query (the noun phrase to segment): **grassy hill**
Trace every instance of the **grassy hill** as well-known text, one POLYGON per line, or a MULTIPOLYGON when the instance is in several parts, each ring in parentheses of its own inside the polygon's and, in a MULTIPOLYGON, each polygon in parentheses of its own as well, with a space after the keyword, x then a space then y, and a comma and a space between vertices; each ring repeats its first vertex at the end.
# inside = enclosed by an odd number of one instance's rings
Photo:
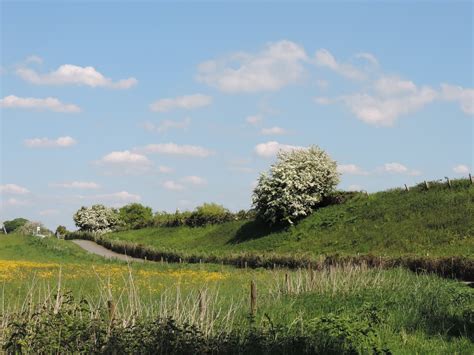
POLYGON ((394 257, 402 256, 439 257, 464 256, 470 258, 474 257, 474 186, 467 180, 455 180, 450 188, 445 184, 432 184, 428 190, 421 184, 407 191, 396 189, 366 195, 361 193, 343 204, 321 208, 295 226, 281 229, 271 229, 255 221, 239 221, 197 228, 183 227, 164 228, 164 227, 118 232, 107 235, 107 239, 136 243, 152 247, 162 251, 169 251, 186 254, 211 254, 221 256, 238 253, 271 253, 283 255, 305 255, 313 257, 324 255, 354 256, 361 254, 394 257))

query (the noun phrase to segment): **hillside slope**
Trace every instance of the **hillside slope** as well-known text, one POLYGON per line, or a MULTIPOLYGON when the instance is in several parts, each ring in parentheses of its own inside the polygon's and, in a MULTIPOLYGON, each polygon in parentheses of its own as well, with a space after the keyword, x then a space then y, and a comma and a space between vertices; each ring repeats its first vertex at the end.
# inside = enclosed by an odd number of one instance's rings
POLYGON ((445 184, 432 184, 430 189, 426 191, 422 185, 413 188, 408 192, 398 189, 375 193, 368 196, 360 194, 344 204, 321 208, 295 226, 274 231, 256 221, 234 222, 198 228, 183 227, 165 228, 151 228, 107 234, 108 239, 127 241, 149 246, 162 250, 186 253, 224 255, 231 253, 249 252, 308 255, 312 256, 325 255, 347 255, 370 254, 380 256, 459 256, 474 257, 474 186, 467 180, 457 180, 452 182, 452 189, 445 184))

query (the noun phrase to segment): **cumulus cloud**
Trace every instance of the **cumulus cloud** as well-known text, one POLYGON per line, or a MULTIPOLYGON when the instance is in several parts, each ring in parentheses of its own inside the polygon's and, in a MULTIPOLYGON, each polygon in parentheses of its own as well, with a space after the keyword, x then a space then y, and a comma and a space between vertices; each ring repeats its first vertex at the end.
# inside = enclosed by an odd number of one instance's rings
POLYGON ((280 127, 276 126, 268 128, 264 128, 261 130, 261 134, 266 135, 282 135, 287 134, 287 131, 284 129, 280 127))
POLYGON ((458 102, 461 106, 463 112, 470 115, 474 115, 474 89, 468 89, 458 86, 447 84, 441 84, 441 98, 444 100, 458 102))
POLYGON ((383 76, 376 80, 374 84, 375 91, 380 94, 384 96, 389 96, 407 93, 416 93, 418 89, 416 85, 411 81, 402 79, 396 76, 383 76))
POLYGON ((188 145, 178 145, 174 143, 166 143, 162 144, 150 144, 146 146, 140 148, 136 148, 135 150, 144 154, 150 154, 155 153, 159 154, 174 155, 186 156, 204 158, 209 156, 213 154, 212 151, 200 146, 188 145))
POLYGON ((275 156, 279 151, 288 151, 296 149, 304 149, 304 147, 298 146, 288 145, 279 143, 276 141, 270 141, 265 143, 257 144, 254 149, 256 154, 261 157, 268 158, 275 156))
POLYGON ((198 185, 203 185, 207 184, 207 180, 201 177, 197 176, 187 176, 183 178, 180 181, 187 184, 198 185))
POLYGON ((40 57, 36 55, 30 55, 32 56, 28 56, 25 60, 25 63, 28 63, 41 64, 43 63, 43 59, 40 57))
POLYGON ((24 80, 37 85, 83 85, 93 87, 104 87, 116 89, 127 89, 132 87, 137 84, 138 81, 133 77, 116 81, 106 77, 91 66, 83 67, 70 64, 64 64, 57 69, 49 73, 43 74, 37 72, 31 68, 21 67, 16 70, 17 75, 21 77, 24 80))
POLYGON ((141 154, 135 153, 134 153, 127 150, 123 151, 115 151, 108 154, 102 157, 99 161, 95 162, 98 165, 107 169, 106 173, 117 174, 141 174, 146 172, 150 170, 152 163, 147 157, 141 154))
POLYGON ((184 190, 184 185, 183 185, 171 180, 169 180, 164 182, 163 182, 162 186, 167 190, 178 191, 184 190))
POLYGON ((453 172, 455 172, 457 174, 469 174, 470 170, 468 166, 466 165, 461 164, 454 167, 453 168, 453 172))
POLYGON ((0 185, 0 193, 5 194, 9 194, 24 195, 29 193, 29 190, 24 187, 14 184, 3 184, 5 185, 0 185))
POLYGON ((74 181, 70 182, 61 183, 51 184, 51 186, 64 188, 81 189, 96 189, 100 188, 100 185, 94 182, 74 181))
POLYGON ((379 172, 383 172, 393 174, 402 174, 416 176, 421 174, 421 172, 417 170, 413 170, 400 163, 396 162, 391 162, 393 163, 387 163, 385 164, 381 167, 377 169, 379 172))
POLYGON ((231 54, 226 57, 207 61, 202 63, 198 67, 197 80, 208 85, 215 87, 222 91, 230 93, 246 92, 275 91, 300 80, 304 72, 303 62, 307 61, 307 55, 303 47, 293 42, 286 40, 282 40, 277 42, 267 43, 263 49, 257 53, 253 53, 239 52, 231 54))
POLYGON ((189 110, 207 106, 212 103, 212 97, 207 95, 199 94, 193 94, 195 95, 190 95, 173 98, 166 98, 158 100, 154 102, 150 105, 150 110, 157 112, 165 112, 170 111, 174 109, 182 109, 189 110))
POLYGON ((326 49, 321 49, 316 52, 315 58, 316 64, 322 67, 325 67, 341 75, 350 79, 359 80, 365 79, 366 75, 364 73, 353 66, 352 65, 338 62, 334 56, 326 49))
POLYGON ((26 139, 24 142, 25 146, 32 148, 65 148, 73 146, 77 144, 76 140, 69 136, 61 137, 56 139, 42 138, 38 138, 26 139))
POLYGON ((151 132, 162 133, 167 131, 170 129, 187 129, 191 123, 191 119, 189 118, 185 118, 185 119, 181 121, 171 120, 162 120, 159 124, 155 124, 151 122, 146 122, 143 126, 147 131, 151 132))
POLYGON ((0 107, 5 108, 18 108, 25 109, 44 110, 48 110, 56 112, 72 113, 76 113, 82 111, 79 107, 73 104, 68 104, 62 103, 59 99, 51 97, 43 98, 38 98, 26 97, 24 98, 13 95, 10 95, 0 99, 0 107))
POLYGON ((354 164, 342 164, 337 166, 337 171, 342 174, 355 175, 368 175, 368 172, 365 171, 360 167, 354 164))

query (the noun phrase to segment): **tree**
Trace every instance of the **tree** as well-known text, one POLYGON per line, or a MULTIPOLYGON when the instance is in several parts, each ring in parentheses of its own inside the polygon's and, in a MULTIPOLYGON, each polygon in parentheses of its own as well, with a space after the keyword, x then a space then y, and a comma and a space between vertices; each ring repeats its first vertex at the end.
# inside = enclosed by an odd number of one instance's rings
POLYGON ((153 218, 153 213, 151 208, 143 205, 139 203, 132 203, 127 205, 120 208, 119 213, 119 217, 122 222, 128 227, 133 229, 137 229, 146 227, 152 224, 153 218))
POLYGON ((80 230, 85 231, 99 233, 101 234, 113 231, 117 227, 119 223, 118 213, 115 209, 111 208, 105 206, 100 204, 97 204, 90 207, 82 207, 74 214, 73 218, 76 225, 80 230))
POLYGON ((271 166, 269 173, 262 173, 253 194, 253 202, 258 218, 271 224, 286 223, 292 224, 297 220, 310 214, 323 197, 333 190, 339 182, 339 177, 336 164, 325 151, 316 146, 312 146, 306 149, 296 149, 289 151, 280 151, 277 157, 277 162, 271 166))
POLYGON ((226 222, 230 221, 234 219, 232 213, 221 205, 214 203, 205 203, 200 206, 196 207, 195 209, 186 220, 186 224, 190 226, 195 227, 203 226, 209 224, 217 224, 226 222))
POLYGON ((12 220, 6 221, 4 223, 5 228, 8 234, 16 230, 24 225, 28 222, 28 220, 24 218, 17 218, 12 220))

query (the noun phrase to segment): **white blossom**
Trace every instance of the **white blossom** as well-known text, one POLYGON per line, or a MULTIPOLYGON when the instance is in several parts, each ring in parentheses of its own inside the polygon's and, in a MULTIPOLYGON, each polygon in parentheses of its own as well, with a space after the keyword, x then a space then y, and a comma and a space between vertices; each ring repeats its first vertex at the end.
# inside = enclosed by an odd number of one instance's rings
POLYGON ((101 234, 113 231, 119 222, 117 211, 115 209, 109 208, 103 205, 97 204, 90 207, 82 207, 74 214, 73 218, 77 227, 79 227, 80 230, 93 232, 101 234))

